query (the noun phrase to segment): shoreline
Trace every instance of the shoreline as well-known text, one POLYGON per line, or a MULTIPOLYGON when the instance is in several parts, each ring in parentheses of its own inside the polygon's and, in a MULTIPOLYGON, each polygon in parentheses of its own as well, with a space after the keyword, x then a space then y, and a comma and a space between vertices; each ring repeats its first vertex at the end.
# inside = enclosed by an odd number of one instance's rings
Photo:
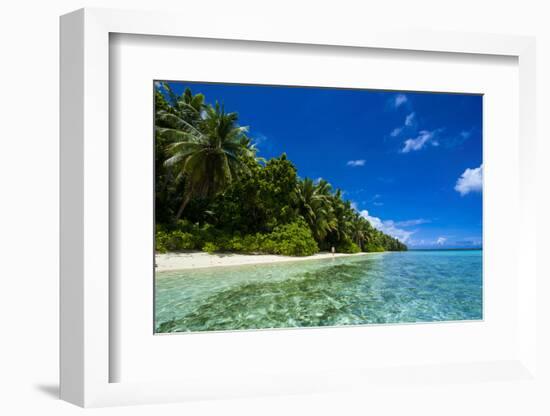
POLYGON ((155 271, 160 272, 185 270, 220 267, 267 264, 293 262, 326 259, 331 258, 380 254, 380 252, 373 253, 369 252, 353 253, 355 254, 322 252, 309 256, 300 257, 266 254, 215 253, 211 254, 197 251, 195 252, 181 252, 155 253, 155 271))

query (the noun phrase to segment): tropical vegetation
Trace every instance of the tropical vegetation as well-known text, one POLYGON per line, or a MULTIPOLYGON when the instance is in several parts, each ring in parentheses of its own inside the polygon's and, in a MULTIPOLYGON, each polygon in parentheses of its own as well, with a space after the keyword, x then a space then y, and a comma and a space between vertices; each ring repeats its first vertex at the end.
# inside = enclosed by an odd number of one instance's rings
POLYGON ((298 256, 305 256, 334 248, 336 252, 353 253, 364 251, 398 251, 407 249, 405 244, 375 228, 355 210, 339 189, 335 189, 326 181, 298 177, 296 166, 284 155, 266 160, 258 156, 258 151, 248 134, 248 128, 239 125, 237 112, 227 112, 221 103, 208 104, 202 94, 193 94, 189 88, 180 95, 176 94, 167 83, 159 83, 155 93, 155 184, 156 250, 160 252, 184 250, 223 251, 250 253, 268 253, 298 256))

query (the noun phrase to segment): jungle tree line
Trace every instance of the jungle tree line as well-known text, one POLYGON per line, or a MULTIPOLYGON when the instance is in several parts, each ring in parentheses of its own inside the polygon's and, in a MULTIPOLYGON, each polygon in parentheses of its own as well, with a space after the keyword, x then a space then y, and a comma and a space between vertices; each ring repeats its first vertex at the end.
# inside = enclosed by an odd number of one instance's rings
POLYGON ((167 83, 157 83, 155 90, 155 203, 157 230, 157 246, 159 250, 189 249, 273 252, 283 254, 305 255, 320 250, 329 250, 334 246, 337 252, 390 251, 407 250, 406 245, 376 229, 352 207, 350 201, 344 200, 341 189, 334 190, 327 181, 298 177, 296 168, 286 155, 266 160, 258 156, 258 150, 248 135, 248 129, 239 125, 237 112, 228 112, 217 102, 213 105, 208 104, 202 94, 193 94, 189 88, 180 95, 176 94, 167 83))

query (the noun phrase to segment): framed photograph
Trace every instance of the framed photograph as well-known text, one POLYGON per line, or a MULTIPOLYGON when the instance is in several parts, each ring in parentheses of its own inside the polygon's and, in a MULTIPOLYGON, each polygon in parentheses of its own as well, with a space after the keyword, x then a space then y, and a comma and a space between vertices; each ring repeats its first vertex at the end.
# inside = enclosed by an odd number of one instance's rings
POLYGON ((253 85, 155 80, 155 290, 155 333, 315 327, 353 325, 476 320, 483 320, 482 247, 482 95, 263 85, 253 85))
POLYGON ((535 156, 534 39, 474 34, 327 31, 314 25, 306 36, 298 26, 281 32, 275 24, 252 27, 246 35, 234 34, 228 21, 206 28, 193 22, 182 28, 180 15, 86 9, 61 17, 61 397, 81 407, 320 392, 433 382, 536 381, 536 247, 534 207, 535 156))

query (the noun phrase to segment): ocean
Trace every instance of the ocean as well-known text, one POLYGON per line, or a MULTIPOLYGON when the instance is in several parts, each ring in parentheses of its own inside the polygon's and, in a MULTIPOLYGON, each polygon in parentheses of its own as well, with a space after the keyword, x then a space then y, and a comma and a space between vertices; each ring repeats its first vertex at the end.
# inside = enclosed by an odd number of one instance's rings
POLYGON ((370 253, 366 255, 284 263, 223 267, 157 273, 155 279, 155 329, 157 333, 311 327, 473 320, 482 320, 482 250, 420 250, 400 252, 370 253))

